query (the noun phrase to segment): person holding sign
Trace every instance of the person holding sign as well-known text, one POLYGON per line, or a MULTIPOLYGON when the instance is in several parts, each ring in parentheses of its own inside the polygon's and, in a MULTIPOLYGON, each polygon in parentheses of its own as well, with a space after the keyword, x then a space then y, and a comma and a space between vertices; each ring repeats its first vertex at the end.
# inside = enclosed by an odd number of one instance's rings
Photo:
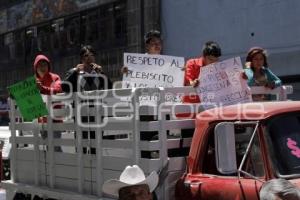
MULTIPOLYGON (((48 95, 56 94, 62 92, 61 84, 61 80, 59 76, 59 75, 50 72, 51 66, 50 60, 44 55, 39 55, 35 57, 34 66, 34 70, 36 79, 36 83, 39 90, 41 94, 48 95)), ((61 132, 59 131, 55 131, 54 130, 53 135, 54 139, 61 138, 61 132)), ((41 135, 43 139, 46 139, 48 134, 46 130, 41 130, 41 135)), ((47 123, 47 118, 45 117, 40 117, 38 120, 39 123, 47 123)), ((61 147, 55 145, 54 150, 54 151, 58 152, 62 151, 61 147)), ((53 120, 54 123, 58 123, 63 122, 60 120, 53 120)), ((60 106, 56 105, 58 106, 54 106, 54 108, 60 108, 60 106)))
MULTIPOLYGON (((249 50, 249 51, 246 58, 246 64, 245 73, 248 79, 248 84, 250 87, 253 86, 264 86, 268 88, 273 89, 276 87, 281 86, 282 83, 280 79, 268 69, 268 65, 266 51, 263 49, 259 47, 254 47, 249 50)), ((252 95, 253 101, 258 101, 271 100, 271 96, 269 95, 263 95, 257 94, 259 95, 252 95)))
POLYGON ((36 80, 36 82, 41 94, 49 95, 58 93, 62 91, 61 85, 61 81, 60 76, 51 72, 50 71, 50 65, 51 67, 50 60, 44 55, 39 55, 35 57, 34 65, 34 69, 36 80))
MULTIPOLYGON (((202 54, 203 55, 199 58, 191 59, 187 61, 185 68, 184 82, 184 86, 190 86, 197 87, 199 83, 199 80, 200 68, 218 61, 220 56, 221 56, 221 49, 217 43, 213 41, 207 41, 203 47, 202 54)), ((198 95, 190 95, 188 96, 184 96, 183 98, 183 102, 188 103, 197 103, 201 102, 198 95)))
MULTIPOLYGON (((162 44, 161 33, 157 30, 150 30, 150 31, 146 33, 144 37, 145 47, 146 54, 156 55, 160 55, 162 50, 162 44)), ((124 74, 124 73, 127 74, 128 72, 128 68, 127 66, 123 66, 121 69, 121 73, 124 74)))
POLYGON ((157 30, 150 30, 149 33, 148 31, 144 37, 146 53, 149 54, 160 55, 162 50, 162 44, 161 33, 157 30))
MULTIPOLYGON (((144 37, 145 50, 145 54, 154 55, 160 55, 162 50, 162 42, 161 35, 160 31, 156 30, 151 30, 145 34, 144 37)), ((153 132, 141 131, 141 140, 157 140, 158 138, 158 132, 156 131, 153 132)), ((158 151, 151 151, 153 152, 147 151, 142 151, 140 155, 144 158, 157 158, 159 154, 158 155, 158 151)), ((157 116, 140 116, 140 121, 155 121, 157 120, 157 116)), ((121 68, 121 73, 124 74, 130 75, 130 73, 128 69, 128 65, 127 67, 126 64, 121 68)), ((146 87, 146 85, 139 84, 139 85, 134 87, 146 87)), ((151 77, 159 77, 158 75, 156 76, 155 75, 151 77)), ((152 68, 150 69, 149 67, 149 69, 152 73, 152 68)), ((123 77, 123 79, 123 85, 125 82, 123 77)))
MULTIPOLYGON (((112 89, 112 83, 108 77, 104 74, 101 66, 95 63, 95 55, 96 53, 90 44, 82 47, 79 54, 80 56, 80 63, 76 67, 69 70, 66 75, 64 81, 70 84, 63 83, 63 91, 67 93, 68 92, 76 92, 87 91, 112 89)), ((83 123, 88 123, 89 118, 85 116, 82 120, 83 123)), ((89 133, 83 130, 83 138, 86 139, 89 133)), ((90 138, 95 138, 95 134, 90 133, 90 138)), ((91 148, 91 153, 94 154, 96 148, 91 148)), ((84 147, 82 152, 86 153, 88 148, 84 147)))
POLYGON ((112 88, 112 84, 109 78, 104 74, 101 66, 95 63, 95 53, 96 53, 90 45, 86 45, 88 46, 83 46, 80 51, 80 59, 81 63, 80 63, 74 68, 70 69, 67 73, 65 78, 64 81, 70 83, 70 85, 64 84, 63 85, 63 91, 66 92, 71 92, 69 91, 77 92, 78 90, 85 91, 97 90, 110 89, 112 88))

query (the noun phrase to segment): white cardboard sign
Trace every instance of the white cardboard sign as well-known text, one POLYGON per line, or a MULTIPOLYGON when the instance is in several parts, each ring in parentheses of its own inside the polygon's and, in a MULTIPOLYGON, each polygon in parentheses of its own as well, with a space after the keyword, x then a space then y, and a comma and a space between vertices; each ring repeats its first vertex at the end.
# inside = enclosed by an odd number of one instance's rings
POLYGON ((178 87, 183 86, 184 75, 184 71, 182 70, 184 66, 184 58, 180 57, 160 55, 141 54, 133 53, 124 53, 124 66, 128 66, 128 74, 124 74, 123 77, 122 88, 136 88, 140 87, 142 88, 155 87, 153 88, 162 87, 178 87))
POLYGON ((252 102, 250 90, 245 79, 243 79, 241 74, 243 70, 240 57, 236 57, 220 62, 211 64, 201 68, 200 70, 199 81, 200 81, 197 90, 202 103, 206 104, 210 104, 220 106, 230 105, 239 103, 252 102))

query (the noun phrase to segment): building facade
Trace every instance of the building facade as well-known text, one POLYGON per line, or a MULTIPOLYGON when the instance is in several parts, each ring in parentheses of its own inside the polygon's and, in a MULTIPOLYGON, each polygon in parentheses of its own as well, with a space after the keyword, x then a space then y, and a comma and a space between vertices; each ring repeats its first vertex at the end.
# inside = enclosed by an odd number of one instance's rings
POLYGON ((79 51, 82 45, 88 44, 93 46, 97 52, 96 57, 97 62, 102 66, 106 74, 114 80, 120 79, 120 69, 123 64, 123 52, 143 52, 143 36, 145 32, 151 29, 160 29, 160 4, 159 0, 144 1, 145 0, 32 0, 0 1, 0 88, 2 89, 27 77, 33 75, 32 65, 34 58, 38 53, 42 53, 48 56, 52 62, 52 71, 58 74, 63 78, 66 71, 79 63, 79 51))
POLYGON ((211 40, 217 41, 220 45, 222 49, 222 55, 221 60, 232 57, 240 56, 244 62, 247 51, 252 47, 261 46, 267 50, 270 69, 284 81, 284 84, 292 84, 294 87, 293 99, 300 99, 300 70, 299 66, 300 60, 300 16, 299 12, 300 8, 300 1, 294 0, 285 1, 277 0, 238 0, 229 0, 225 1, 217 0, 208 1, 188 0, 163 0, 161 7, 161 26, 164 37, 164 52, 171 55, 184 56, 186 59, 200 55, 202 46, 206 41, 211 40))
POLYGON ((92 44, 97 51, 96 60, 103 67, 105 72, 114 80, 121 80, 120 68, 123 64, 123 52, 143 52, 143 34, 151 29, 161 29, 163 37, 163 53, 167 55, 182 56, 186 59, 201 55, 201 48, 205 41, 214 40, 221 44, 223 54, 222 59, 238 56, 242 57, 243 62, 249 47, 260 46, 268 50, 271 70, 281 78, 285 84, 292 84, 294 88, 294 99, 300 99, 300 69, 298 65, 300 61, 300 17, 299 12, 300 2, 296 0, 285 1, 275 0, 262 1, 258 0, 223 1, 173 0, 9 0, 2 0, 0 4, 0 90, 33 74, 32 63, 35 56, 38 52, 44 52, 53 62, 53 71, 63 77, 65 72, 79 62, 79 49, 83 44, 92 44))

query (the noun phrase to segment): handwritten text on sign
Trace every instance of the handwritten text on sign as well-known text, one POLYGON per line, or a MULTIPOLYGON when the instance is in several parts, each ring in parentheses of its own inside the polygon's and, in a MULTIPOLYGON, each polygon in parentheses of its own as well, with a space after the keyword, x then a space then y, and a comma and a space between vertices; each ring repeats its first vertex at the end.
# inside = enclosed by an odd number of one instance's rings
POLYGON ((9 87, 8 89, 10 93, 14 98, 17 104, 24 119, 30 121, 41 116, 47 115, 48 113, 47 109, 43 101, 40 93, 36 85, 36 81, 34 76, 30 77, 25 80, 17 83, 9 87))
POLYGON ((124 74, 123 79, 123 83, 122 88, 143 87, 141 88, 149 87, 170 87, 183 86, 184 71, 181 70, 184 66, 184 58, 180 57, 168 56, 158 55, 142 54, 128 53, 124 53, 124 66, 127 66, 129 71, 128 74, 124 74))
POLYGON ((247 81, 242 78, 241 74, 243 71, 241 61, 239 57, 230 59, 209 65, 201 68, 199 80, 201 80, 197 89, 202 103, 215 104, 220 105, 228 105, 245 102, 251 102, 252 98, 246 82, 247 81))

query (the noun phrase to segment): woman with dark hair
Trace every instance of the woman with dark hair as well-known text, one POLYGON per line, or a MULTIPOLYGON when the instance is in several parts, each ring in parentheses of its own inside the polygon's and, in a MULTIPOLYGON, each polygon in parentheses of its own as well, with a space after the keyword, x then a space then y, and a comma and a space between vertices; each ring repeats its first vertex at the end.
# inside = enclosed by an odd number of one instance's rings
POLYGON ((89 45, 85 46, 83 46, 80 51, 80 61, 81 61, 76 67, 71 69, 68 71, 64 80, 65 82, 69 82, 69 84, 63 84, 63 91, 66 92, 71 92, 69 91, 77 92, 78 90, 83 91, 99 90, 110 89, 112 88, 112 84, 109 78, 103 73, 102 68, 101 66, 95 63, 95 53, 96 53, 93 48, 89 45))
MULTIPOLYGON (((281 80, 274 74, 271 71, 268 67, 267 57, 266 52, 265 50, 259 47, 254 47, 249 50, 249 51, 246 58, 246 64, 245 73, 248 79, 248 85, 251 86, 264 86, 268 88, 273 89, 281 85, 281 80)), ((256 101, 270 100, 270 95, 253 95, 253 100, 256 101)))

